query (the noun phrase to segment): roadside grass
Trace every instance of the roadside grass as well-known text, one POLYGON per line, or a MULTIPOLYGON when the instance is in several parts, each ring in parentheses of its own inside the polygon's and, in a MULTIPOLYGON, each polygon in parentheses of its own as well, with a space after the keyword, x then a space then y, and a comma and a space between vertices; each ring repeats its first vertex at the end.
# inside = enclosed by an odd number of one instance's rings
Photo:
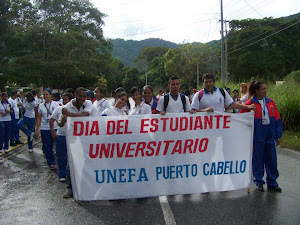
POLYGON ((282 141, 281 142, 280 147, 285 148, 296 150, 300 151, 300 131, 285 130, 283 133, 282 141))

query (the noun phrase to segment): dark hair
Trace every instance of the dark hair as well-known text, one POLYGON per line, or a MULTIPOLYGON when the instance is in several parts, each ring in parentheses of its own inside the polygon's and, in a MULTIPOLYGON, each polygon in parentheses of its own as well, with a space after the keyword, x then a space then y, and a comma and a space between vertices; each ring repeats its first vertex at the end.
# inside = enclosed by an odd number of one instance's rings
POLYGON ((77 88, 75 93, 77 94, 81 91, 87 92, 85 91, 87 90, 83 87, 79 87, 77 88))
POLYGON ((211 73, 205 73, 202 77, 202 82, 204 82, 204 79, 213 79, 214 82, 215 80, 215 78, 213 74, 211 73))
POLYGON ((95 90, 97 90, 101 93, 103 93, 103 89, 99 87, 96 87, 95 90))
POLYGON ((187 89, 184 91, 184 95, 188 96, 189 98, 190 94, 190 90, 188 89, 187 89))
POLYGON ((175 76, 173 76, 169 79, 168 84, 169 84, 174 80, 179 80, 179 78, 175 76))
POLYGON ((150 89, 153 94, 153 90, 152 86, 148 85, 146 85, 143 87, 143 91, 145 91, 145 89, 150 89))
POLYGON ((111 95, 116 93, 115 90, 112 90, 111 93, 111 95))
POLYGON ((126 97, 128 98, 127 105, 130 110, 131 107, 129 101, 129 96, 126 92, 123 92, 119 93, 116 97, 116 99, 118 99, 124 96, 128 96, 126 97))
POLYGON ((69 87, 66 91, 66 93, 72 93, 73 97, 75 93, 74 89, 70 88, 69 87))
POLYGON ((239 93, 240 92, 236 89, 234 89, 233 92, 235 92, 239 93))
POLYGON ((28 98, 29 97, 31 97, 33 102, 34 98, 34 97, 31 91, 29 91, 25 93, 27 94, 25 95, 27 99, 27 100, 29 103, 28 98))
POLYGON ((53 95, 56 99, 56 101, 59 101, 61 98, 59 93, 53 93, 53 95))
POLYGON ((131 95, 135 93, 135 92, 139 92, 137 93, 141 94, 141 90, 137 87, 132 87, 130 92, 131 94, 131 95))
POLYGON ((32 89, 31 92, 33 95, 37 95, 37 93, 38 93, 36 89, 32 89))
POLYGON ((2 91, 1 96, 6 95, 8 95, 7 92, 3 92, 2 91))
POLYGON ((115 91, 115 93, 125 92, 125 89, 121 87, 118 87, 115 91))
POLYGON ((13 96, 17 94, 17 90, 13 90, 11 93, 11 96, 13 96))
POLYGON ((161 89, 159 89, 159 93, 162 92, 164 91, 161 89))
POLYGON ((259 90, 263 84, 266 84, 262 81, 259 81, 253 80, 249 82, 248 87, 249 98, 250 98, 256 95, 256 90, 259 90))
POLYGON ((62 96, 67 96, 70 100, 73 99, 73 95, 69 93, 65 93, 61 96, 64 97, 62 96))

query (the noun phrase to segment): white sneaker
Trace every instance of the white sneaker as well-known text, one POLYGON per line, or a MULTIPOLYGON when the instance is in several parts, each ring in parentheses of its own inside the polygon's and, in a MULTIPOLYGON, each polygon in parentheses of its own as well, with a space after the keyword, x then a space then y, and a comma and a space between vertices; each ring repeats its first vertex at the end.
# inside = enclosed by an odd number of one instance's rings
POLYGON ((4 152, 7 153, 8 151, 8 149, 4 149, 4 152))
POLYGON ((28 152, 31 153, 33 152, 33 149, 28 149, 28 152))
POLYGON ((66 180, 66 178, 59 178, 60 183, 61 182, 65 182, 66 180))

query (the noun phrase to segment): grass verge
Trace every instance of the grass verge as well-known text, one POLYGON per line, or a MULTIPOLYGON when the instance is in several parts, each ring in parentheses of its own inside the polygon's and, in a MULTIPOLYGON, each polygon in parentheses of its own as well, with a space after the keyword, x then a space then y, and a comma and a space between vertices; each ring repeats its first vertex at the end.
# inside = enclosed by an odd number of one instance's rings
POLYGON ((285 148, 296 150, 300 151, 300 131, 297 131, 285 130, 283 133, 282 141, 280 145, 280 147, 285 148))

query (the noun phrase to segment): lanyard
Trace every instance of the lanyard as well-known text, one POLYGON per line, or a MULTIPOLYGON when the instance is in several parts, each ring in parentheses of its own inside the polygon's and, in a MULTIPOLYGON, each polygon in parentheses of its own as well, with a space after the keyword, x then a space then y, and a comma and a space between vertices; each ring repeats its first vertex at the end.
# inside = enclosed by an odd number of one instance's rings
POLYGON ((102 108, 102 104, 106 101, 105 100, 104 98, 103 101, 99 103, 97 107, 101 106, 102 108))
POLYGON ((8 107, 9 104, 7 102, 5 107, 3 101, 1 101, 2 106, 3 104, 4 111, 6 111, 8 107))
POLYGON ((263 103, 262 108, 263 115, 265 118, 266 108, 266 102, 264 97, 263 99, 263 103))
POLYGON ((47 108, 46 103, 44 104, 47 111, 47 118, 50 114, 51 117, 51 115, 50 111, 52 100, 49 105, 49 108, 47 108))

